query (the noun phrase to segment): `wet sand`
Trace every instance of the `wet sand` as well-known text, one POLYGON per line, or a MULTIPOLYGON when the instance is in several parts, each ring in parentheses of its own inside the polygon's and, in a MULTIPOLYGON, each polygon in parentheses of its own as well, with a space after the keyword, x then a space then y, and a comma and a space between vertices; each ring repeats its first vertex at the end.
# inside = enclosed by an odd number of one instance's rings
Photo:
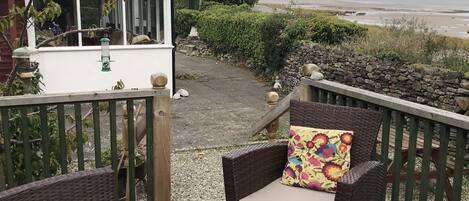
POLYGON ((343 19, 363 24, 374 25, 382 25, 390 22, 395 19, 408 18, 418 18, 422 19, 433 29, 439 33, 444 35, 465 38, 469 38, 469 7, 460 8, 456 6, 423 5, 415 4, 391 3, 377 2, 345 0, 296 0, 292 1, 288 0, 259 0, 259 4, 272 4, 289 5, 293 8, 299 8, 323 10, 345 11, 347 14, 339 17, 343 19))

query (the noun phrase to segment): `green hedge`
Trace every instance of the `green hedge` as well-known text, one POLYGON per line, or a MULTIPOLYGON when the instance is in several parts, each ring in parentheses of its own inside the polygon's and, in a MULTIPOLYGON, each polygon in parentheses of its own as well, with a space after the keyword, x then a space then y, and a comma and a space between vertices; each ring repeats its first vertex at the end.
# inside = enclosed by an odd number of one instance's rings
POLYGON ((367 28, 352 22, 347 21, 339 19, 333 16, 313 16, 308 18, 297 18, 288 25, 285 32, 295 38, 302 40, 310 40, 316 42, 332 44, 336 44, 346 40, 352 39, 356 37, 360 37, 365 36, 367 32, 367 28))
POLYGON ((256 71, 267 73, 280 69, 283 65, 284 58, 289 49, 295 47, 298 41, 305 40, 316 42, 332 44, 339 43, 345 40, 365 35, 367 30, 365 27, 331 16, 314 15, 309 17, 303 17, 287 14, 276 14, 256 12, 252 12, 249 6, 245 4, 239 6, 217 5, 215 4, 208 7, 204 10, 200 12, 197 25, 200 37, 219 53, 230 53, 250 59, 253 63, 256 71))
POLYGON ((192 26, 196 26, 199 13, 200 12, 196 10, 186 9, 178 9, 180 10, 176 10, 175 17, 175 27, 176 35, 185 37, 189 34, 192 26))
POLYGON ((258 0, 209 0, 211 1, 220 3, 228 5, 238 5, 247 4, 251 6, 252 6, 258 2, 258 0))
POLYGON ((225 53, 230 53, 250 59, 258 72, 268 72, 279 68, 283 59, 283 55, 287 52, 285 49, 287 45, 283 44, 283 40, 281 37, 281 32, 284 28, 286 24, 285 15, 270 14, 257 12, 253 12, 249 11, 249 7, 245 5, 239 6, 233 6, 215 5, 200 13, 199 17, 198 26, 199 36, 218 52, 225 53))
POLYGON ((312 40, 315 41, 329 43, 339 43, 346 40, 356 37, 360 37, 366 35, 367 29, 363 26, 359 25, 355 23, 339 19, 335 17, 321 16, 317 16, 319 17, 314 17, 310 19, 310 25, 311 25, 310 29, 312 32, 312 40))
POLYGON ((179 0, 174 0, 174 6, 176 10, 179 9, 185 9, 183 8, 190 9, 199 9, 199 7, 200 1, 202 1, 203 4, 203 0, 179 0))

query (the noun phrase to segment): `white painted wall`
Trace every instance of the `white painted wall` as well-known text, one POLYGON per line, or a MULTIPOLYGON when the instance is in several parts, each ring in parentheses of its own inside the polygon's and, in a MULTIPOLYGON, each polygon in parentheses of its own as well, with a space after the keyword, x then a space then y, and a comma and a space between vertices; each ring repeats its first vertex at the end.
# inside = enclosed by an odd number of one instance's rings
POLYGON ((65 47, 39 48, 39 52, 36 59, 39 63, 39 72, 43 75, 44 93, 64 93, 90 91, 111 90, 118 80, 122 79, 127 89, 136 88, 151 88, 150 75, 157 72, 165 73, 168 77, 168 81, 167 88, 172 88, 172 46, 164 45, 140 45, 138 46, 111 46, 111 58, 114 62, 111 63, 111 72, 101 72, 100 55, 101 57, 100 47, 65 47))

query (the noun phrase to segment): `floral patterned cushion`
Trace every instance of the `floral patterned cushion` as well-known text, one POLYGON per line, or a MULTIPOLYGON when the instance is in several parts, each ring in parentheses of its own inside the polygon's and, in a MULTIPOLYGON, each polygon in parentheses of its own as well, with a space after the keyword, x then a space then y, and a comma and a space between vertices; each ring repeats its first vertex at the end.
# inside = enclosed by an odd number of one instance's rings
POLYGON ((333 130, 312 128, 296 126, 291 126, 289 131, 288 154, 288 161, 285 167, 282 178, 281 183, 292 186, 302 187, 334 193, 336 192, 337 181, 350 169, 350 150, 352 142, 353 131, 333 130))

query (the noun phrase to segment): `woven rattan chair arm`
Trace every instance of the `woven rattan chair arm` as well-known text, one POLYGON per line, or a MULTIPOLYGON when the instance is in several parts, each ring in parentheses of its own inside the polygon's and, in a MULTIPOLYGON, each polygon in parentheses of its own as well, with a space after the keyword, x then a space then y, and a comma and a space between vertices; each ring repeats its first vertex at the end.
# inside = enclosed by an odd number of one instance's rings
POLYGON ((286 163, 287 155, 287 144, 258 144, 234 151, 223 156, 222 160, 223 164, 224 183, 225 187, 226 201, 237 201, 258 190, 264 187, 282 175, 283 169, 286 163))
POLYGON ((385 165, 377 161, 369 161, 360 164, 351 169, 349 172, 340 179, 337 185, 337 191, 335 201, 373 201, 380 200, 385 194, 386 174, 385 165))

